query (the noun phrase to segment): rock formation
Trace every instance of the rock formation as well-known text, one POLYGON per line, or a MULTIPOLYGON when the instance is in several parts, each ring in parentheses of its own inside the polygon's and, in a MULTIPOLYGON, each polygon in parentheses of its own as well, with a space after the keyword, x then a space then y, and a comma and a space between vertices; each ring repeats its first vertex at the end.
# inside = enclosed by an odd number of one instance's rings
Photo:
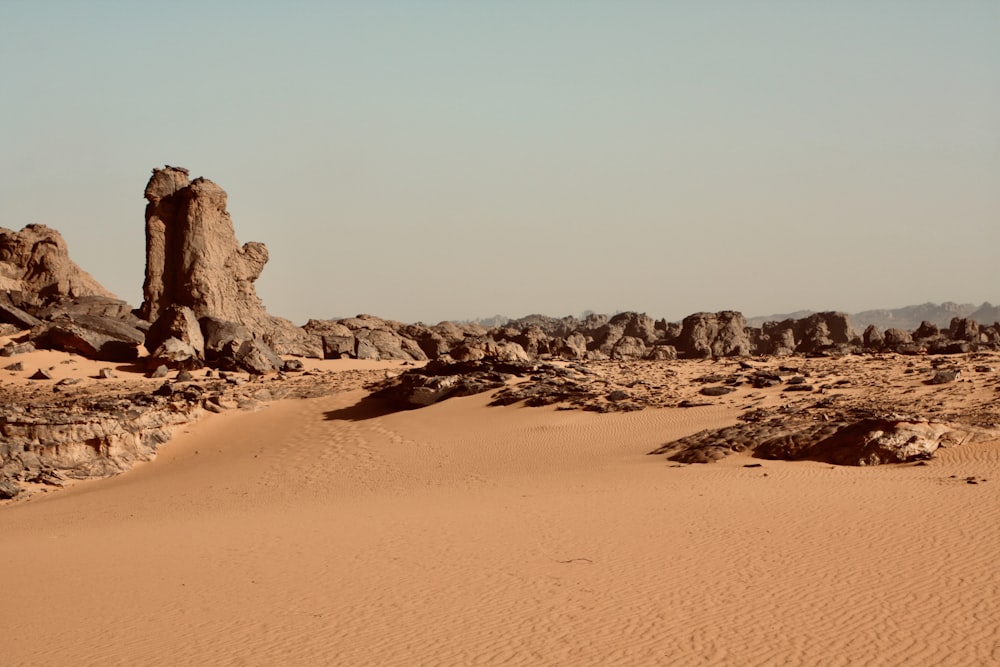
POLYGON ((226 209, 227 195, 221 187, 202 177, 189 182, 187 169, 168 167, 155 169, 145 189, 147 258, 141 313, 144 319, 154 322, 172 305, 189 307, 198 318, 206 316, 239 323, 256 328, 269 327, 270 319, 253 286, 268 259, 267 249, 263 244, 252 242, 239 246, 231 219, 226 209))
POLYGON ((17 232, 0 227, 0 292, 19 292, 37 296, 42 303, 63 297, 97 296, 115 299, 113 295, 70 259, 65 241, 57 231, 44 225, 32 224, 17 232))
MULTIPOLYGON (((167 166, 162 169, 155 169, 145 189, 146 206, 146 274, 143 290, 144 300, 140 310, 141 316, 153 324, 153 331, 169 331, 178 316, 170 309, 185 308, 198 320, 206 318, 241 326, 271 350, 261 350, 266 358, 271 358, 274 352, 307 356, 322 356, 322 344, 288 321, 268 314, 253 285, 269 258, 263 243, 253 242, 239 245, 227 208, 227 195, 221 187, 204 178, 189 179, 187 169, 167 166), (172 325, 159 326, 157 321, 163 316, 170 317, 172 325)), ((147 346, 155 349, 164 342, 165 338, 155 337, 147 346)))

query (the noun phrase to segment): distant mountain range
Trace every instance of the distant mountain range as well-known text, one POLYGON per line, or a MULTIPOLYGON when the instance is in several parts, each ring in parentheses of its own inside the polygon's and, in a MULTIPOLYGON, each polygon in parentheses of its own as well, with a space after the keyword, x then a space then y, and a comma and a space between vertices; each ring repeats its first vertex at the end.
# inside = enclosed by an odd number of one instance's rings
MULTIPOLYGON (((869 325, 873 324, 883 330, 893 327, 907 331, 911 331, 919 327, 923 321, 928 321, 939 327, 947 327, 953 317, 970 318, 982 324, 991 324, 1000 321, 1000 306, 995 306, 987 302, 977 306, 973 304, 959 304, 952 302, 937 304, 928 302, 920 305, 913 305, 895 309, 878 309, 849 314, 854 328, 860 332, 869 325)), ((800 319, 806 317, 816 311, 802 310, 793 313, 751 317, 747 318, 747 325, 757 327, 768 321, 781 321, 787 319, 800 319)))

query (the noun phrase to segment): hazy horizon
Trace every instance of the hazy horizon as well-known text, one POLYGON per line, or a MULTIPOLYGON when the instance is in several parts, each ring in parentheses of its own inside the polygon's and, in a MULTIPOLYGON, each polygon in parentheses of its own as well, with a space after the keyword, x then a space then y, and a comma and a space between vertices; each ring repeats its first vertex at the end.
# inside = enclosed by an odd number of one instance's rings
POLYGON ((360 313, 413 322, 631 309, 674 320, 696 311, 738 310, 749 316, 809 310, 859 311, 935 302, 1000 302, 996 253, 1000 233, 1000 2, 794 3, 790 2, 638 3, 544 1, 523 6, 449 1, 421 3, 173 2, 168 8, 109 1, 54 2, 0 5, 0 69, 6 103, 0 112, 7 138, 0 162, 0 227, 47 224, 64 234, 74 260, 117 295, 138 306, 144 273, 144 186, 153 167, 179 165, 224 187, 239 240, 265 242, 272 256, 256 286, 269 311, 296 321, 360 313))

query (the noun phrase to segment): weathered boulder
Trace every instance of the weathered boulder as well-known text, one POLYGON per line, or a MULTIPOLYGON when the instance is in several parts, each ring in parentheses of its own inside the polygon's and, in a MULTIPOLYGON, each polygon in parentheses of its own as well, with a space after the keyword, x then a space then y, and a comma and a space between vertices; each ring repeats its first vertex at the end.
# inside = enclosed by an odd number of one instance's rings
POLYGON ((212 317, 203 317, 199 320, 204 342, 204 352, 206 360, 213 363, 227 354, 234 354, 245 341, 252 340, 253 336, 248 328, 241 324, 227 321, 212 317))
POLYGON ((6 304, 0 301, 0 322, 10 324, 20 330, 30 329, 41 324, 41 320, 12 304, 6 304))
POLYGON ((851 344, 855 339, 856 335, 851 324, 850 318, 847 314, 838 312, 823 312, 816 313, 797 321, 796 332, 797 341, 796 352, 803 354, 817 354, 839 346, 845 347, 851 344))
POLYGON ((160 316, 151 326, 145 337, 145 347, 151 351, 155 350, 172 338, 187 345, 194 353, 196 359, 204 359, 205 351, 205 341, 201 326, 198 319, 190 308, 176 304, 172 304, 164 310, 160 316))
POLYGON ((48 324, 32 339, 39 348, 55 349, 78 354, 91 359, 116 362, 127 362, 136 360, 139 355, 139 347, 144 343, 145 335, 142 331, 120 320, 105 317, 81 315, 70 319, 60 319, 48 324))
POLYGON ((626 335, 622 337, 616 342, 611 351, 610 358, 619 360, 641 359, 647 357, 647 350, 646 346, 642 340, 636 337, 626 335))
POLYGON ((784 436, 764 443, 755 450, 755 455, 764 458, 817 460, 840 465, 861 466, 908 462, 930 458, 939 447, 943 436, 950 431, 949 427, 929 422, 883 419, 866 419, 840 427, 830 434, 827 426, 810 437, 791 438, 784 436))
POLYGON ((388 329, 360 329, 353 332, 356 340, 356 357, 360 359, 387 360, 426 360, 427 357, 417 344, 412 341, 403 338, 393 331, 388 329))
POLYGON ((55 230, 40 224, 26 225, 19 233, 0 227, 0 291, 14 292, 18 291, 38 295, 44 301, 64 296, 75 297, 89 295, 96 295, 114 299, 114 295, 70 259, 67 246, 61 235, 55 230))
POLYGON ((252 375, 263 375, 280 370, 283 366, 283 362, 267 344, 258 339, 250 339, 242 342, 236 350, 219 360, 219 366, 227 370, 237 370, 246 372, 252 375))
POLYGON ((587 351, 588 342, 586 337, 580 332, 573 332, 564 338, 556 340, 553 345, 555 354, 562 358, 573 360, 579 360, 585 358, 587 351))
POLYGON ((796 321, 790 319, 779 322, 765 322, 761 329, 762 333, 758 353, 767 354, 777 356, 788 356, 794 354, 798 345, 795 334, 796 321))
POLYGON ((979 342, 980 334, 980 325, 974 320, 970 318, 962 318, 956 317, 951 320, 948 332, 949 338, 955 341, 979 342))
POLYGON ((878 350, 884 345, 884 339, 882 333, 876 325, 870 324, 864 331, 862 336, 863 346, 867 349, 873 349, 878 350))
POLYGON ((0 480, 0 500, 12 499, 18 495, 21 491, 20 486, 14 482, 9 480, 0 480))
POLYGON ((696 313, 684 318, 681 332, 675 344, 678 351, 682 356, 695 358, 710 357, 749 356, 752 350, 745 329, 745 319, 741 313, 733 311, 722 311, 717 313, 696 313))
POLYGON ((120 320, 138 328, 143 328, 149 324, 134 315, 132 307, 126 302, 119 299, 97 295, 85 295, 74 297, 59 297, 31 311, 38 317, 44 320, 52 320, 62 318, 72 318, 84 315, 110 318, 120 320))
POLYGON ((897 328, 889 328, 884 332, 883 339, 884 346, 889 349, 895 349, 902 345, 913 344, 913 339, 909 333, 897 328))
POLYGON ((203 366, 203 356, 191 344, 174 337, 169 337, 151 352, 146 361, 148 369, 156 369, 162 366, 170 369, 193 370, 203 366))

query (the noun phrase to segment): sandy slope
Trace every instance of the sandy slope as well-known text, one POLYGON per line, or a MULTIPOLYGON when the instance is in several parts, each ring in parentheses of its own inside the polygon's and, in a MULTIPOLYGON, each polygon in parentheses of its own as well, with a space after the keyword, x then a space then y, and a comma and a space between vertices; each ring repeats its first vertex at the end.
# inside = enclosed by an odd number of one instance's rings
POLYGON ((4 664, 438 665, 777 664, 1000 664, 1000 443, 979 443, 945 451, 927 466, 850 469, 811 463, 762 462, 733 455, 717 465, 680 467, 644 454, 664 441, 736 420, 735 405, 607 415, 516 407, 486 408, 487 396, 456 399, 419 411, 390 414, 356 406, 360 392, 277 403, 260 412, 213 415, 170 443, 155 461, 115 479, 95 481, 2 508, 4 664), (967 475, 989 481, 967 485, 967 475))

